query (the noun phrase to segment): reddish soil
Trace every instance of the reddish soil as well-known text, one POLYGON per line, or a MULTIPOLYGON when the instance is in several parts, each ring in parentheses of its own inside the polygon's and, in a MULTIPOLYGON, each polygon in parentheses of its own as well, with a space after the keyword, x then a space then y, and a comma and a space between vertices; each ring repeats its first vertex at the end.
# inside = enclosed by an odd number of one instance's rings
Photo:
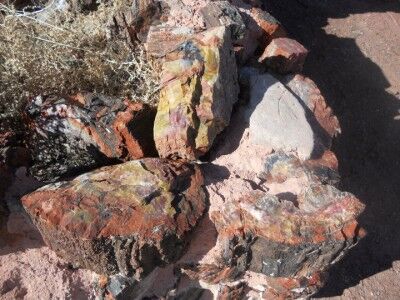
POLYGON ((304 73, 316 82, 340 121, 342 128, 342 134, 335 142, 334 150, 338 156, 343 184, 343 189, 353 192, 368 206, 360 221, 369 234, 355 249, 331 270, 327 286, 316 297, 339 297, 343 299, 400 299, 400 123, 400 1, 340 0, 269 0, 264 2, 273 15, 278 18, 292 35, 311 51, 306 63, 304 73))

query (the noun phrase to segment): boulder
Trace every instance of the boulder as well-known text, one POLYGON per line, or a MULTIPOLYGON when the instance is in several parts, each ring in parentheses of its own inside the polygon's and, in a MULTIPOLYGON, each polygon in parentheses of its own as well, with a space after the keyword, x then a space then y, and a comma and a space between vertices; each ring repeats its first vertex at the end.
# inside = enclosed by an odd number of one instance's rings
POLYGON ((123 161, 141 158, 147 156, 157 156, 152 135, 152 131, 155 114, 153 109, 143 103, 133 103, 127 100, 96 94, 85 93, 69 97, 50 96, 46 97, 41 96, 34 98, 27 108, 27 113, 30 120, 31 136, 29 143, 33 156, 33 165, 30 171, 38 179, 42 181, 56 181, 59 177, 74 175, 77 171, 88 170, 117 161, 123 161))
MULTIPOLYGON (((274 278, 287 278, 287 280, 300 280, 310 278, 326 270, 329 266, 337 261, 364 236, 364 232, 359 226, 356 220, 365 207, 353 195, 338 190, 332 186, 315 183, 297 195, 281 193, 276 195, 260 192, 255 192, 237 201, 228 201, 219 211, 213 213, 213 219, 219 233, 219 242, 223 248, 223 260, 226 266, 234 270, 236 274, 248 271, 274 278)), ((321 286, 324 282, 320 282, 316 285, 321 286)), ((304 296, 309 296, 310 291, 307 292, 304 296)), ((297 294, 293 293, 291 297, 297 294)))
POLYGON ((330 146, 331 140, 331 136, 321 127, 313 113, 304 103, 301 99, 283 84, 270 74, 252 76, 250 80, 250 102, 246 113, 249 120, 249 135, 252 143, 277 151, 291 152, 292 151, 297 152, 298 156, 304 160, 320 156, 330 146))
POLYGON ((238 99, 238 89, 237 70, 232 48, 230 32, 226 27, 217 27, 194 36, 179 46, 177 50, 168 54, 163 65, 162 76, 162 87, 160 93, 160 98, 154 128, 154 136, 157 149, 160 157, 178 157, 193 160, 205 154, 211 147, 216 137, 229 123, 233 106, 238 99))
POLYGON ((41 233, 47 244, 59 255, 76 266, 86 268, 101 274, 120 274, 133 277, 138 280, 142 278, 156 267, 172 262, 180 257, 185 247, 189 232, 195 225, 206 209, 205 194, 202 187, 203 179, 199 168, 195 165, 177 161, 150 159, 137 160, 110 167, 105 167, 78 177, 69 182, 62 182, 46 186, 22 198, 22 203, 41 233))
POLYGON ((276 38, 266 47, 264 52, 259 59, 259 62, 264 63, 269 67, 275 71, 282 74, 301 72, 303 68, 304 63, 308 53, 308 50, 302 45, 298 42, 292 39, 288 38, 276 38))

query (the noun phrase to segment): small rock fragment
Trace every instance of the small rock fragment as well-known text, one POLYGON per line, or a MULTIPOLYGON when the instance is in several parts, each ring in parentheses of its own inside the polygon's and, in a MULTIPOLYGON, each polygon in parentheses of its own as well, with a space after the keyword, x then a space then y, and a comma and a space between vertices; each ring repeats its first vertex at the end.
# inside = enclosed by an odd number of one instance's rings
POLYGON ((308 50, 298 42, 292 39, 286 38, 276 38, 266 47, 264 52, 260 58, 259 57, 259 62, 264 63, 272 69, 277 72, 283 74, 301 72, 306 58, 308 53, 308 50))
POLYGON ((113 275, 119 273, 125 276, 133 276, 138 280, 152 271, 155 267, 170 263, 179 258, 185 246, 188 232, 194 227, 206 208, 201 171, 197 166, 179 161, 171 161, 160 159, 144 159, 104 168, 80 176, 69 182, 62 182, 46 186, 24 197, 22 203, 43 236, 47 244, 59 255, 77 266, 89 269, 101 274, 113 275))
POLYGON ((267 12, 262 9, 253 7, 250 12, 250 15, 255 22, 256 22, 260 29, 259 40, 261 47, 265 48, 273 39, 286 37, 286 32, 285 30, 278 20, 277 20, 271 15, 267 12))

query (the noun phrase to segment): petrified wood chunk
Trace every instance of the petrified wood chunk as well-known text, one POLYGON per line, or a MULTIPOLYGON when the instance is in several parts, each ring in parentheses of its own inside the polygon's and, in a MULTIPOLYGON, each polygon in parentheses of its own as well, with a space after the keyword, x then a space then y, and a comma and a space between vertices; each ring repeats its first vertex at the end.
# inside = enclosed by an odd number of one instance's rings
POLYGON ((39 229, 48 245, 61 256, 78 266, 90 269, 101 274, 112 274, 121 273, 139 279, 150 272, 156 267, 173 261, 179 258, 185 246, 188 232, 194 227, 206 208, 205 195, 202 187, 203 179, 198 166, 177 161, 171 161, 160 159, 144 159, 104 168, 80 176, 69 182, 62 182, 46 186, 22 198, 23 205, 39 229))

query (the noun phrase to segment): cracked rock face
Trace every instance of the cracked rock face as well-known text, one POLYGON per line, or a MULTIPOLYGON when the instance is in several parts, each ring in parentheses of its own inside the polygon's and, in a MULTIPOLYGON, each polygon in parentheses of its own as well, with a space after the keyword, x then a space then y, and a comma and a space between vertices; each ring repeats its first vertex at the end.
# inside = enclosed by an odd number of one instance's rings
POLYGON ((36 97, 27 108, 27 113, 30 119, 31 135, 29 142, 33 157, 33 165, 30 171, 38 179, 42 181, 55 181, 61 177, 74 175, 78 172, 86 171, 113 162, 141 158, 145 156, 155 156, 156 152, 152 135, 152 129, 155 115, 155 111, 146 105, 139 103, 133 103, 116 98, 97 94, 86 93, 70 97, 36 97))
POLYGON ((300 194, 290 198, 283 194, 274 195, 267 193, 253 193, 237 202, 227 203, 220 213, 214 213, 213 215, 220 239, 223 239, 224 249, 224 260, 228 266, 263 274, 274 277, 307 277, 326 268, 339 257, 359 239, 359 228, 355 219, 363 209, 363 205, 352 194, 341 192, 332 186, 314 184, 300 194))
POLYGON ((206 153, 212 145, 216 137, 229 123, 233 106, 238 98, 237 70, 229 30, 224 27, 218 27, 196 35, 179 46, 176 51, 169 53, 163 65, 162 78, 162 88, 160 92, 160 99, 154 127, 154 136, 157 149, 161 157, 183 158, 193 160, 206 153))
POLYGON ((169 161, 161 159, 143 159, 97 170, 80 176, 69 182, 63 182, 46 186, 22 198, 23 205, 40 231, 48 245, 58 254, 78 266, 92 270, 100 274, 114 274, 119 273, 139 279, 153 270, 155 267, 170 263, 179 258, 185 246, 187 235, 202 215, 206 207, 202 174, 197 166, 177 161, 169 161))

